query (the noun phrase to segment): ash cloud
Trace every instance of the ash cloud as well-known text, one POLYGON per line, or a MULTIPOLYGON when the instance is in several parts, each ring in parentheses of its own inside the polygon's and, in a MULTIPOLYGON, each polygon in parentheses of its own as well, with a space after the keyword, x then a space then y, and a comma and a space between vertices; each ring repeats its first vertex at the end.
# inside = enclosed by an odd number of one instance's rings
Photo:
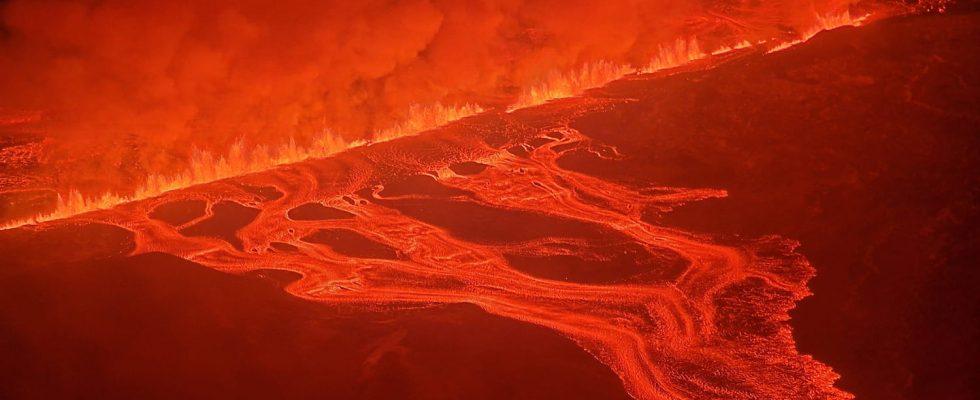
POLYGON ((754 1, 497 0, 477 1, 400 0, 378 1, 158 1, 102 0, 78 1, 15 0, 1 2, 0 56, 0 108, 45 111, 48 134, 58 143, 53 158, 98 151, 97 170, 120 169, 124 163, 144 172, 165 172, 186 159, 191 146, 220 151, 240 137, 252 143, 279 144, 291 136, 303 142, 327 127, 349 139, 360 138, 401 118, 411 103, 504 103, 521 87, 534 83, 549 71, 569 69, 597 59, 643 65, 662 43, 696 35, 704 42, 722 43, 730 38, 763 39, 812 26, 817 14, 846 9, 852 2, 839 0, 758 2, 754 1))

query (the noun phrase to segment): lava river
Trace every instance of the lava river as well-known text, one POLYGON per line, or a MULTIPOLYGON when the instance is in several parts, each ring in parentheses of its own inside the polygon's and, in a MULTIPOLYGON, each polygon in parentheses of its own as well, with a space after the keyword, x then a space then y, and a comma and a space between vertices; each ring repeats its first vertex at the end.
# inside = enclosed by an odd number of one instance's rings
POLYGON ((796 351, 786 319, 788 310, 808 292, 805 285, 815 270, 794 250, 798 243, 775 236, 743 239, 683 231, 656 224, 658 217, 685 203, 727 195, 720 188, 651 187, 605 180, 559 167, 558 158, 570 151, 586 152, 599 161, 616 160, 629 151, 594 141, 569 126, 579 116, 617 107, 623 100, 583 97, 510 113, 491 113, 469 118, 420 136, 355 149, 330 158, 304 162, 174 192, 162 196, 76 217, 56 224, 98 223, 115 225, 131 231, 137 245, 130 255, 163 252, 230 274, 272 270, 290 271, 303 276, 284 287, 289 293, 306 300, 370 312, 431 307, 452 303, 469 303, 496 315, 549 328, 577 343, 618 375, 628 393, 637 398, 844 398, 850 396, 832 386, 837 376, 831 369, 796 351))

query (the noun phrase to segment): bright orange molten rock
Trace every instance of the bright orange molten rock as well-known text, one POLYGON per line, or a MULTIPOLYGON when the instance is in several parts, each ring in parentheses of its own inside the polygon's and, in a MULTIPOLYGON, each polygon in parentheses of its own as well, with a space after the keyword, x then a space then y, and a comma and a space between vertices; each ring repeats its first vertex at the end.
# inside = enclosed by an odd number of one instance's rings
MULTIPOLYGON (((795 250, 797 243, 777 237, 742 240, 685 232, 652 224, 642 213, 664 214, 687 202, 726 196, 725 190, 672 187, 634 188, 562 168, 556 160, 564 153, 584 150, 603 160, 621 157, 618 149, 591 141, 568 124, 578 116, 607 109, 623 101, 583 96, 529 108, 486 114, 457 122, 422 137, 382 143, 480 112, 479 108, 417 107, 410 122, 379 134, 371 145, 343 142, 326 133, 312 149, 291 144, 275 150, 233 148, 225 158, 200 153, 187 173, 172 177, 154 177, 133 196, 106 196, 92 201, 73 194, 47 220, 84 213, 71 220, 114 224, 134 232, 137 247, 133 254, 164 252, 231 274, 273 268, 303 275, 285 289, 303 300, 371 309, 468 302, 497 315, 548 327, 575 341, 617 373, 634 398, 849 398, 832 385, 838 376, 827 366, 797 352, 786 319, 795 302, 809 293, 805 285, 815 271, 795 250)), ((748 46, 739 44, 704 54, 693 39, 664 50, 652 65, 637 69, 605 63, 589 65, 578 74, 558 75, 520 97, 519 106, 527 107, 577 93, 628 74, 650 73, 748 46)), ((836 25, 861 23, 846 16, 830 20, 836 25)))
POLYGON ((602 158, 619 158, 618 149, 593 142, 567 124, 576 116, 608 109, 623 100, 581 98, 506 114, 488 115, 420 137, 356 149, 328 159, 302 162, 84 215, 73 220, 115 224, 135 233, 136 253, 165 252, 230 274, 273 268, 303 275, 285 290, 306 300, 371 310, 455 303, 475 304, 490 313, 551 328, 566 335, 615 371, 634 398, 848 398, 832 385, 837 377, 829 368, 797 352, 785 321, 795 301, 808 294, 805 284, 814 272, 804 258, 793 251, 797 243, 776 237, 732 241, 679 231, 646 222, 640 212, 666 213, 683 203, 727 195, 724 190, 663 187, 632 188, 561 168, 556 161, 564 152, 586 150, 602 158), (588 264, 588 268, 576 268, 576 259, 588 264), (369 182, 392 181, 371 187, 369 182))

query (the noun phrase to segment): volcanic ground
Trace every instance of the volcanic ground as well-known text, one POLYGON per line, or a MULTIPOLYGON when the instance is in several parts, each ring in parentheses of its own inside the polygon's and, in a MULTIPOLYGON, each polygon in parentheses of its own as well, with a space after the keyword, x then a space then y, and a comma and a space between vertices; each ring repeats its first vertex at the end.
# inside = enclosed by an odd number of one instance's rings
POLYGON ((770 55, 747 49, 683 69, 629 77, 583 95, 513 112, 487 112, 417 136, 353 149, 342 154, 198 186, 64 220, 0 232, 0 327, 2 398, 74 397, 81 392, 108 398, 305 397, 348 398, 848 398, 971 398, 977 395, 976 273, 980 151, 976 138, 980 115, 980 14, 904 17, 824 33, 804 44, 770 55))

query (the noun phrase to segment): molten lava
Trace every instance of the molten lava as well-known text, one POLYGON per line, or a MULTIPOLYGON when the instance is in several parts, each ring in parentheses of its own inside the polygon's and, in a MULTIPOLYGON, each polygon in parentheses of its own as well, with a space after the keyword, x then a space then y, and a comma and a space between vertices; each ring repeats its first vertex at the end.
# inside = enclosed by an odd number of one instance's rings
POLYGON ((556 160, 565 153, 586 150, 600 159, 620 157, 618 149, 593 142, 566 124, 572 117, 611 107, 610 101, 583 98, 525 111, 481 117, 470 123, 459 123, 422 140, 396 141, 354 150, 324 160, 310 161, 192 188, 90 214, 75 220, 110 222, 134 232, 137 244, 134 254, 165 252, 230 274, 272 269, 300 273, 302 278, 286 287, 287 292, 307 300, 367 310, 456 303, 472 303, 493 314, 548 327, 575 341, 619 374, 629 394, 644 399, 713 396, 732 398, 848 397, 832 385, 837 376, 827 367, 797 353, 785 321, 795 301, 808 294, 805 284, 814 271, 794 249, 797 243, 776 237, 732 241, 645 223, 644 215, 669 213, 674 206, 726 194, 716 189, 653 187, 636 189, 560 168, 556 160))
MULTIPOLYGON (((138 167, 122 188, 93 179, 86 191, 60 179, 73 174, 69 159, 64 170, 39 172, 36 180, 3 177, 3 193, 57 192, 57 203, 52 211, 5 222, 0 238, 15 244, 13 279, 53 268, 34 267, 79 262, 130 261, 164 256, 209 273, 272 278, 294 301, 365 317, 463 305, 567 339, 609 369, 615 389, 637 399, 845 399, 854 395, 834 385, 840 377, 831 367, 799 351, 787 320, 796 303, 811 294, 807 285, 817 272, 798 250, 801 243, 780 234, 745 235, 686 229, 665 222, 679 207, 727 198, 730 188, 694 180, 689 184, 651 183, 639 176, 618 179, 602 169, 624 168, 618 162, 686 146, 675 131, 664 142, 623 139, 628 145, 605 142, 581 124, 588 115, 626 120, 624 109, 670 91, 655 86, 621 89, 631 83, 673 78, 703 80, 712 69, 794 54, 774 54, 841 26, 860 26, 908 7, 822 3, 803 11, 785 5, 762 6, 762 12, 744 3, 678 10, 684 17, 670 35, 654 35, 644 25, 628 38, 609 26, 578 36, 576 30, 535 14, 513 20, 477 7, 398 3, 401 10, 418 19, 416 27, 386 13, 372 13, 376 4, 328 7, 340 33, 304 19, 291 33, 313 31, 297 45, 279 53, 281 25, 247 17, 262 7, 232 12, 209 8, 203 15, 216 18, 216 31, 189 23, 181 29, 187 42, 169 49, 181 63, 133 67, 197 78, 143 87, 132 108, 120 102, 114 85, 101 94, 106 113, 86 119, 89 106, 70 107, 58 96, 45 97, 18 89, 18 100, 34 105, 59 98, 45 111, 0 108, 0 127, 43 138, 0 148, 0 162, 26 170, 84 147, 67 138, 122 114, 120 132, 105 135, 133 138, 138 167), (486 22, 494 34, 464 38, 473 43, 482 39, 493 44, 485 54, 459 60, 473 74, 445 66, 456 43, 445 37, 468 31, 464 23, 486 22), (34 238, 54 231, 79 244, 76 255, 50 254, 54 261, 34 264, 34 238), (172 112, 164 128, 179 126, 181 139, 155 137, 133 121, 172 112), (325 47, 364 63, 339 66, 333 58, 304 63, 311 50, 325 47), (228 128, 196 143, 184 140, 212 127, 228 128), (239 36, 250 39, 225 55, 213 48, 236 46, 239 36), (62 138, 44 128, 78 129, 62 138), (239 138, 225 151, 218 150, 235 131, 239 138), (279 56, 236 71, 244 62, 279 56), (356 45, 335 44, 349 34, 356 45), (227 100, 232 111, 214 111, 227 100)), ((365 346, 371 353, 350 367, 368 381, 390 354, 411 354, 403 330, 365 346)), ((46 10, 19 2, 11 7, 11 31, 39 34, 29 17, 46 10)), ((51 72, 64 85, 67 77, 92 77, 91 71, 58 57, 51 72)), ((17 37, 85 52, 65 32, 17 37)), ((81 24, 96 7, 48 6, 66 13, 67 24, 81 24)), ((101 38, 92 56, 100 60, 128 41, 101 38)), ((875 77, 854 74, 840 79, 861 88, 875 84, 875 77)), ((727 137, 712 138, 720 153, 738 159, 727 137)), ((159 18, 184 22, 193 5, 159 18)), ((289 26, 295 15, 285 12, 268 18, 289 26)), ((833 199, 806 205, 817 216, 833 199)), ((858 172, 826 185, 851 186, 858 172)), ((73 95, 101 84, 84 82, 72 88, 73 95)), ((741 108, 716 107, 713 111, 737 114, 741 108)), ((139 8, 110 10, 144 16, 139 8)), ((32 56, 31 46, 9 45, 32 56)))

